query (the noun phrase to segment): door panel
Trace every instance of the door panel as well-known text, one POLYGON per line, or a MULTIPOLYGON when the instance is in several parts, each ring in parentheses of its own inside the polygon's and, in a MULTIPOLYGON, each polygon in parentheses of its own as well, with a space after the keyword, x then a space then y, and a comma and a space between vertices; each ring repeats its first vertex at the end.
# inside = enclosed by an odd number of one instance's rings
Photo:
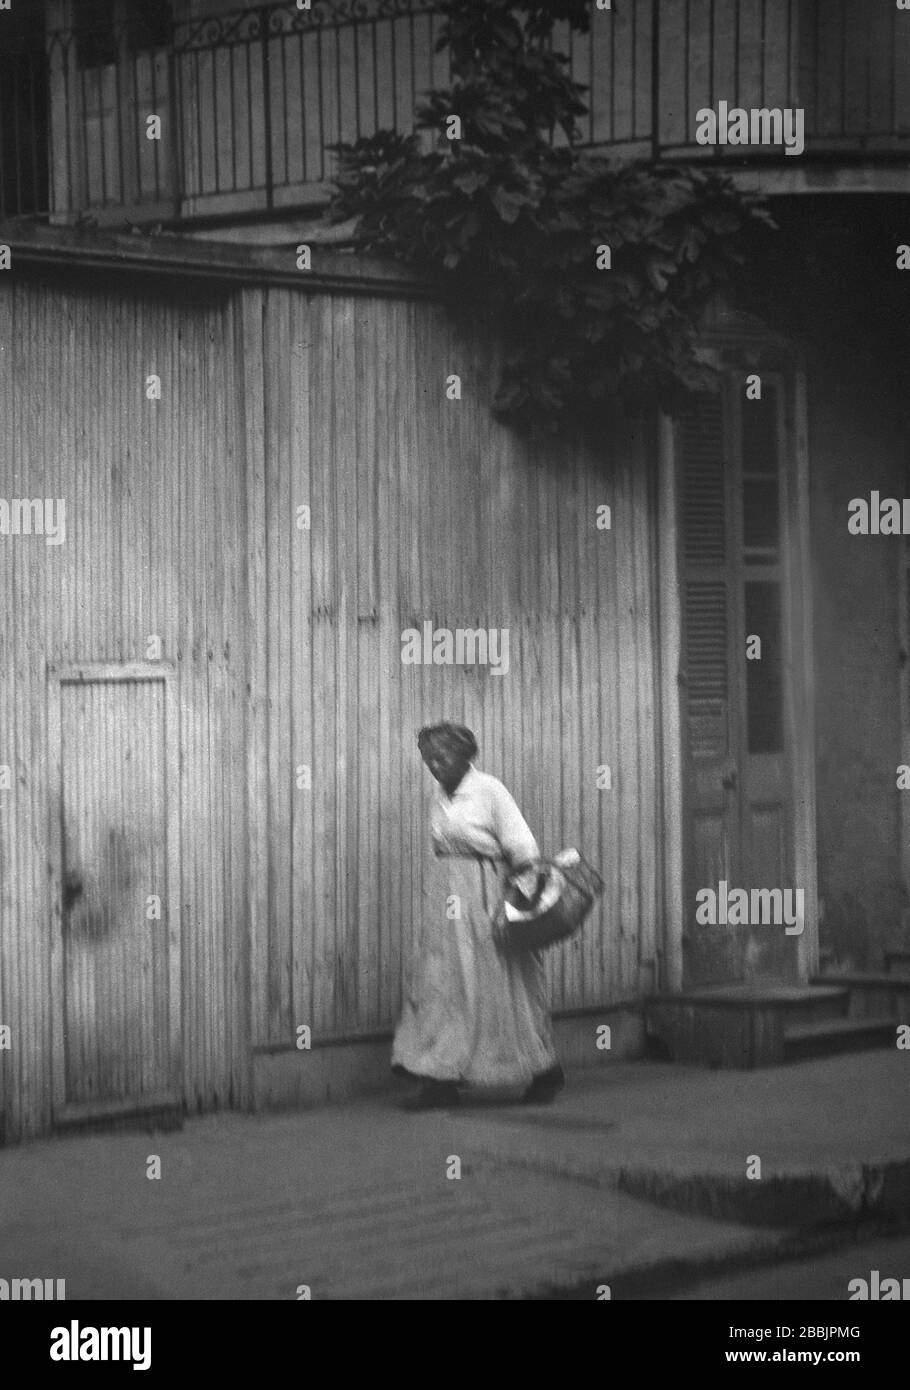
POLYGON ((787 859, 785 831, 785 818, 781 807, 778 803, 764 806, 755 802, 751 809, 750 827, 751 831, 750 858, 752 869, 751 877, 756 886, 780 884, 784 882, 787 859))
MULTIPOLYGON (((743 613, 744 644, 757 637, 760 642, 761 659, 743 661, 744 705, 740 748, 743 888, 795 889, 791 799, 792 755, 785 740, 785 604, 782 584, 784 536, 781 499, 788 457, 783 422, 783 387, 766 374, 760 401, 745 401, 741 390, 735 395, 738 449, 735 460, 741 482, 741 541, 739 549, 737 590, 743 613)), ((749 978, 773 981, 797 977, 795 942, 782 925, 755 925, 746 936, 743 974, 749 978)))
MULTIPOLYGON (((910 766, 910 536, 904 538, 898 561, 899 618, 901 633, 900 660, 902 671, 900 686, 900 702, 901 738, 899 763, 903 766, 910 766)), ((898 798, 901 832, 901 862, 905 889, 910 902, 910 796, 901 792, 898 798)), ((903 496, 910 497, 910 462, 905 473, 903 496)), ((905 908, 904 920, 906 924, 910 915, 910 908, 905 908)))
POLYGON ((63 679, 56 688, 60 772, 58 1000, 57 1012, 59 1032, 57 1106, 94 1108, 173 1097, 178 1090, 177 997, 178 914, 168 824, 169 817, 166 682, 160 679, 63 679))

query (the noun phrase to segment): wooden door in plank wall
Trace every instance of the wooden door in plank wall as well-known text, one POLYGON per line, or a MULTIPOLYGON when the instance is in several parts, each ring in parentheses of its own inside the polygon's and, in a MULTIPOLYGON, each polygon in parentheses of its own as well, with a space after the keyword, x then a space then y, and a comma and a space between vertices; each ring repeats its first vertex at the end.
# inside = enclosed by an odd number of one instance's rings
POLYGON ((56 797, 52 806, 55 1058, 55 1118, 59 1120, 177 1104, 180 1098, 180 972, 177 795, 172 671, 154 665, 90 666, 50 672, 49 727, 55 770, 56 797))
POLYGON ((761 399, 746 399, 744 372, 727 375, 720 394, 703 397, 680 423, 678 442, 681 571, 684 857, 683 973, 685 986, 746 981, 783 982, 798 978, 797 923, 788 922, 799 904, 795 874, 793 795, 794 737, 806 735, 795 727, 792 713, 803 705, 793 683, 800 665, 792 661, 788 585, 787 482, 795 461, 789 444, 784 379, 761 375, 761 399), (729 895, 743 888, 750 896, 745 921, 734 920, 742 915, 729 895))

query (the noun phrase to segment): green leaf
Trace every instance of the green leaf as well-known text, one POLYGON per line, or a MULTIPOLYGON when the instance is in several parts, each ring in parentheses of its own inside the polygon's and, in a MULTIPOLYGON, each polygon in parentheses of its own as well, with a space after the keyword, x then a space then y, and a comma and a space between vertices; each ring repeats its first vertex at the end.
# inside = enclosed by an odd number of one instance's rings
POLYGON ((498 186, 491 194, 491 200, 502 221, 508 224, 513 224, 519 216, 523 207, 527 205, 528 200, 521 195, 513 192, 508 192, 498 186))

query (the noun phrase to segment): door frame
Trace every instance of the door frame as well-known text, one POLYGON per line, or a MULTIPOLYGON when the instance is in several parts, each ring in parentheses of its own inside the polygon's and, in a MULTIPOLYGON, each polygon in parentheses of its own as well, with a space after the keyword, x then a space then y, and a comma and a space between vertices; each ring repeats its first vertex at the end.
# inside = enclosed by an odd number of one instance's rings
POLYGON ((48 867, 51 930, 50 971, 52 1033, 52 1119, 54 1123, 169 1107, 183 1102, 182 963, 180 837, 179 732, 176 669, 172 662, 152 662, 47 664, 47 720, 49 756, 48 831, 49 858, 48 867), (173 1084, 165 1091, 123 1100, 72 1103, 66 1100, 65 1012, 63 954, 63 758, 61 708, 63 686, 160 680, 164 697, 164 753, 165 881, 168 933, 168 986, 169 1052, 173 1084))
MULTIPOLYGON (((898 559, 898 642, 899 670, 899 732, 898 765, 903 766, 910 765, 910 539, 902 536, 898 559)), ((902 790, 897 790, 902 884, 910 899, 910 798, 905 797, 902 790)), ((910 465, 909 463, 901 490, 901 497, 910 494, 910 465)))
MULTIPOLYGON (((792 346, 752 321, 720 311, 722 325, 703 337, 703 357, 715 367, 775 377, 783 387, 782 496, 782 577, 784 648, 784 720, 791 754, 788 796, 792 812, 792 851, 795 884, 805 889, 805 928, 796 941, 797 971, 802 983, 819 970, 817 882, 813 614, 809 520, 810 505, 806 364, 792 346)), ((663 967, 660 988, 666 992, 680 992, 683 982, 685 812, 685 730, 682 705, 682 583, 678 503, 679 435, 674 423, 662 415, 659 423, 657 455, 657 528, 660 689, 660 736, 663 753, 663 967)))

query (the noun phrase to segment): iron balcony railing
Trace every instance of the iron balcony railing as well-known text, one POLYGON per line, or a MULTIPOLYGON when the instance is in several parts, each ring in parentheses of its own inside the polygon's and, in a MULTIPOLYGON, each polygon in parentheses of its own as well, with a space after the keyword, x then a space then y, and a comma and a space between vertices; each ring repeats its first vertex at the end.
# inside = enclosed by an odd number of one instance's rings
MULTIPOLYGON (((100 221, 171 220, 258 215, 320 203, 333 170, 332 145, 387 127, 411 130, 414 105, 424 91, 449 81, 447 55, 435 51, 441 21, 432 0, 312 0, 311 10, 298 9, 295 0, 193 16, 198 0, 100 0, 72 8, 77 21, 67 28, 47 28, 38 6, 19 27, 0 11, 0 217, 37 216, 64 223, 90 214, 100 221), (149 116, 160 116, 160 139, 147 139, 149 116)), ((725 99, 731 106, 804 108, 807 158, 907 157, 910 144, 910 15, 881 0, 625 0, 610 11, 593 10, 589 35, 557 30, 553 44, 570 54, 574 76, 588 87, 589 112, 582 124, 581 143, 627 157, 758 158, 783 152, 694 144, 695 112, 725 99)))

